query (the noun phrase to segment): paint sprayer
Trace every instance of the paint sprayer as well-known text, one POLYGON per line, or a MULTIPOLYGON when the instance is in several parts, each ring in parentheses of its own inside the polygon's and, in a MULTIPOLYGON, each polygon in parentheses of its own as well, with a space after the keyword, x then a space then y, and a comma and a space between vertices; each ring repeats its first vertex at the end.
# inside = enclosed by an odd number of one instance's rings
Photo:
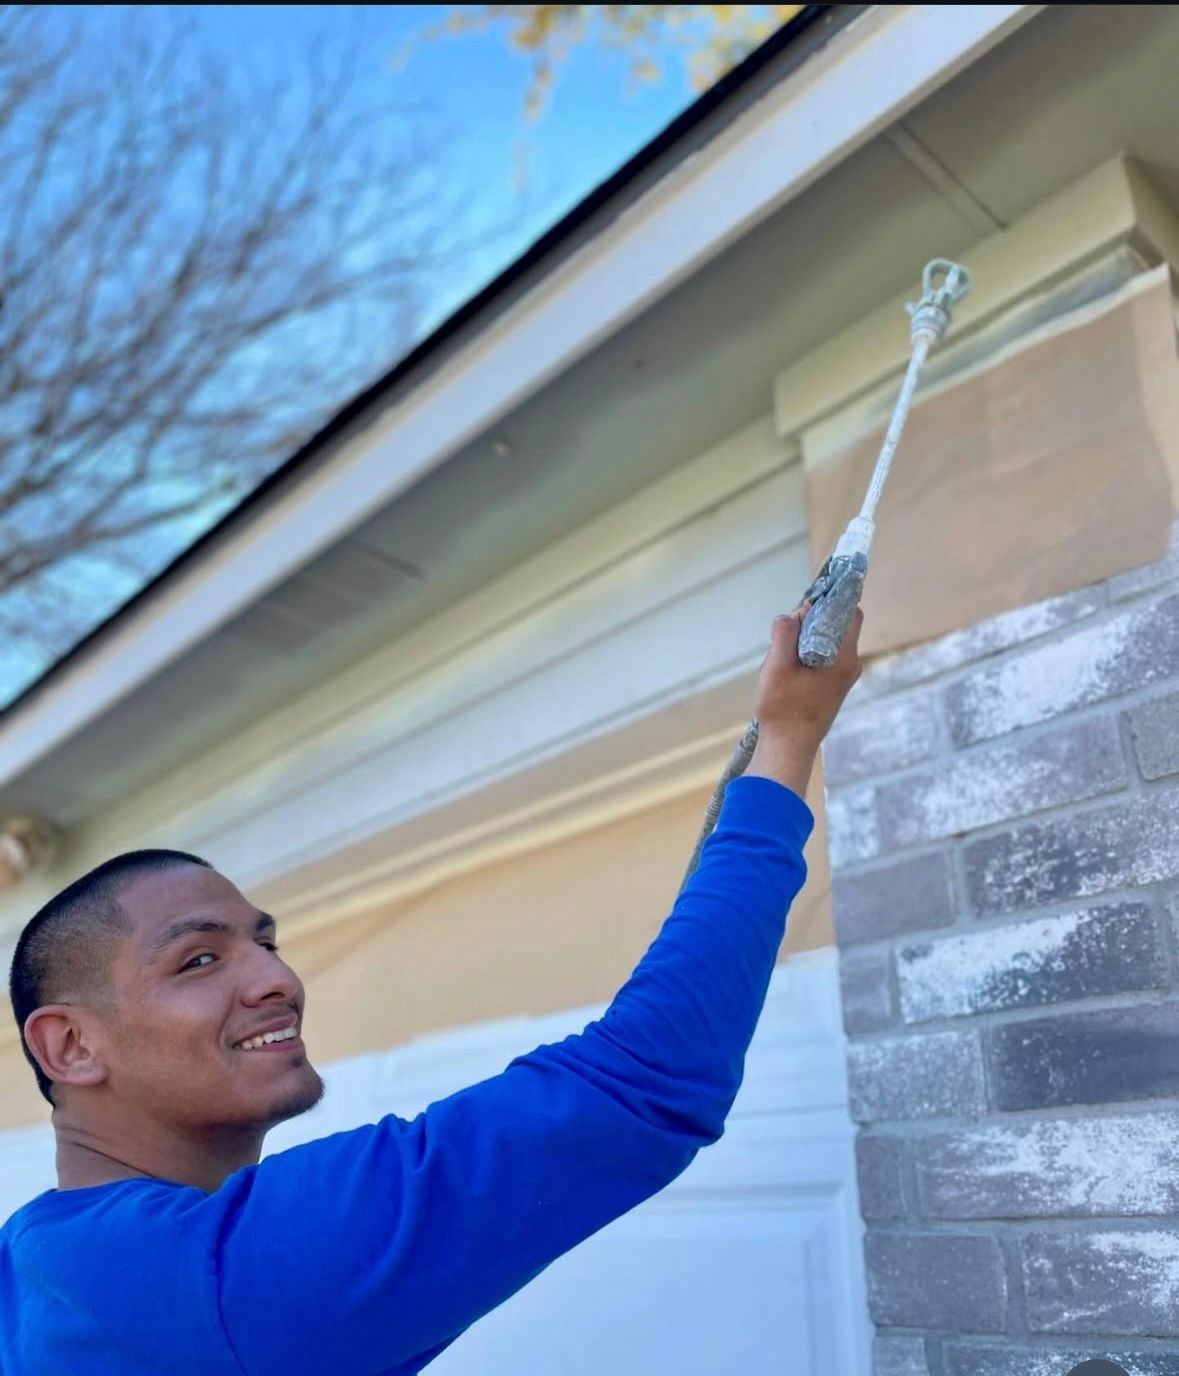
MULTIPOLYGON (((911 354, 900 392, 859 514, 851 519, 831 554, 804 595, 803 601, 810 604, 799 636, 799 659, 804 666, 817 669, 829 668, 835 663, 843 640, 862 595, 875 529, 874 517, 915 392, 920 371, 931 349, 943 338, 949 328, 952 308, 970 290, 972 279, 967 269, 942 258, 927 263, 922 279, 923 295, 918 302, 905 305, 910 317, 911 354)), ((701 832, 684 877, 684 885, 697 867, 703 844, 714 829, 729 781, 745 772, 757 744, 759 724, 754 718, 741 737, 710 799, 701 832)))

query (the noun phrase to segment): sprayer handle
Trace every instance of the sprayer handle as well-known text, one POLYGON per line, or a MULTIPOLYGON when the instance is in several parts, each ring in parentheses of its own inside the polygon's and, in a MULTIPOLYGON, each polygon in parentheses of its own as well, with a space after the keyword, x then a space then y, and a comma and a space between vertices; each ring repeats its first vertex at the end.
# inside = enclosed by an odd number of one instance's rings
POLYGON ((861 598, 867 569, 867 557, 857 552, 850 555, 835 554, 826 563, 806 593, 805 600, 811 604, 802 626, 799 642, 799 659, 806 667, 829 668, 834 665, 844 637, 861 598))

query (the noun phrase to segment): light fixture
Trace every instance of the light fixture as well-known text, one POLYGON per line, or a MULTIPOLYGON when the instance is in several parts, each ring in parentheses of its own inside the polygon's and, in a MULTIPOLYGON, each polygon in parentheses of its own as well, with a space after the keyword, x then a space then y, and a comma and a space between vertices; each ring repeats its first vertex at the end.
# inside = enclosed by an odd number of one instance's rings
POLYGON ((46 867, 56 850, 57 832, 50 824, 34 816, 22 814, 0 815, 0 890, 10 888, 21 882, 28 875, 46 867))

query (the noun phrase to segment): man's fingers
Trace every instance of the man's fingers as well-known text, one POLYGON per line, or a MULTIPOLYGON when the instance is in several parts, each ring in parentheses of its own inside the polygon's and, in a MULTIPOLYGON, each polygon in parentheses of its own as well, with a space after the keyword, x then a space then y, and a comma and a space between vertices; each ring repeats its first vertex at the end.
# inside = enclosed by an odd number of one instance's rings
POLYGON ((803 615, 802 609, 800 608, 789 614, 776 617, 771 625, 770 656, 779 659, 787 660, 791 656, 796 656, 803 615))
MULTIPOLYGON (((810 602, 805 599, 792 612, 775 617, 771 627, 770 644, 767 660, 772 657, 791 664, 797 661, 799 640, 803 623, 811 608, 810 602)), ((850 653, 854 655, 863 618, 861 610, 857 607, 843 643, 851 646, 850 653)))

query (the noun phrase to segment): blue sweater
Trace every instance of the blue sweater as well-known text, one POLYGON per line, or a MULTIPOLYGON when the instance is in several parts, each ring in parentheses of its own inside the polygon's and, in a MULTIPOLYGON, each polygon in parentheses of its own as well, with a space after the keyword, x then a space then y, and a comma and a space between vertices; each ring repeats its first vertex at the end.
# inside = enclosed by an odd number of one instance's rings
POLYGON ((402 1376, 418 1372, 475 1321, 503 1302, 558 1257, 674 1180, 703 1146, 718 1139, 742 1078, 744 1058, 767 992, 789 904, 806 876, 801 853, 813 819, 796 795, 764 778, 734 780, 699 868, 647 953, 601 1019, 578 1034, 518 1057, 500 1074, 436 1103, 410 1122, 394 1116, 280 1153, 231 1175, 215 1193, 148 1178, 40 1195, 0 1229, 0 1376, 325 1376, 402 1376))

